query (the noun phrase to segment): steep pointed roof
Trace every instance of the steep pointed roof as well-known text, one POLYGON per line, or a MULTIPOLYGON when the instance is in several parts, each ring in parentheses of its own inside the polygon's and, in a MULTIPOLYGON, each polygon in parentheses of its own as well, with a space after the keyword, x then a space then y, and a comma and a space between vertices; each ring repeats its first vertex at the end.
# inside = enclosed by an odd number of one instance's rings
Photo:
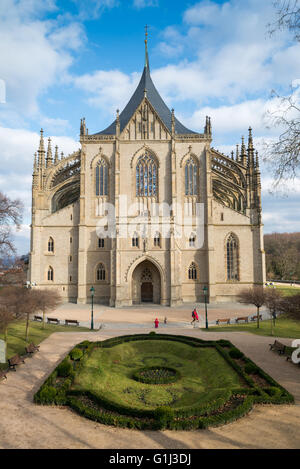
MULTIPOLYGON (((120 124, 120 132, 122 132, 136 111, 138 107, 144 98, 146 89, 146 97, 164 124, 171 133, 171 124, 172 116, 171 112, 161 97, 154 85, 150 75, 149 63, 147 49, 146 50, 146 56, 145 65, 141 79, 138 86, 130 100, 119 116, 120 124)), ((175 133, 180 134, 198 134, 194 132, 188 129, 175 118, 175 133)), ((94 135, 116 135, 116 119, 111 125, 104 130, 94 135)))

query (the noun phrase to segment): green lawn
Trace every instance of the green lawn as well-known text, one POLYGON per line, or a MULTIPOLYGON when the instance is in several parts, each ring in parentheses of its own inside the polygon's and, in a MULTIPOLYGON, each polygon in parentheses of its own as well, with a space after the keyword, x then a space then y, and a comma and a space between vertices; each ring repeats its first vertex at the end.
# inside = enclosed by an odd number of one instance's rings
POLYGON ((290 296, 298 294, 300 294, 300 287, 295 287, 288 285, 284 286, 276 286, 276 290, 280 292, 285 296, 290 296))
MULTIPOLYGON (((209 327, 208 332, 241 331, 253 333, 258 335, 267 336, 271 336, 271 320, 267 320, 263 321, 260 321, 260 326, 257 330, 257 323, 255 322, 247 324, 242 324, 222 325, 213 327, 209 327)), ((273 329, 273 335, 277 337, 297 339, 300 338, 300 321, 294 321, 283 317, 279 317, 276 321, 276 325, 273 329)))
MULTIPOLYGON (((29 332, 29 339, 28 343, 32 342, 36 345, 40 344, 44 340, 50 335, 54 332, 86 332, 91 330, 81 327, 50 324, 45 324, 44 330, 41 323, 30 321, 29 332)), ((25 341, 25 321, 19 321, 11 324, 8 329, 8 333, 7 356, 9 358, 16 354, 25 355, 25 349, 24 349, 27 344, 25 341)), ((7 366, 4 364, 0 364, 1 369, 7 366)), ((4 339, 4 335, 0 333, 0 339, 4 339)))
POLYGON ((83 367, 77 374, 72 388, 78 390, 89 391, 116 404, 131 408, 152 410, 158 406, 167 405, 175 409, 184 408, 198 404, 207 404, 220 397, 224 396, 224 392, 239 388, 244 385, 236 372, 223 358, 214 347, 196 348, 189 345, 177 342, 162 340, 154 342, 142 340, 122 344, 109 348, 95 348, 85 362, 83 367), (181 376, 175 383, 162 385, 150 384, 145 384, 132 379, 133 373, 139 369, 154 366, 164 366, 178 370, 181 376))

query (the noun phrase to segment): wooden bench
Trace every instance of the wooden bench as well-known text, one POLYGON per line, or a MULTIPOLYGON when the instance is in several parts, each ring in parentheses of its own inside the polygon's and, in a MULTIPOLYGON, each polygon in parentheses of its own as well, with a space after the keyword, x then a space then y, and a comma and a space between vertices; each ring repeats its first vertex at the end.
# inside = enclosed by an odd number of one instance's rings
POLYGON ((246 321, 244 322, 248 323, 248 317, 239 317, 237 318, 236 318, 235 322, 238 323, 240 321, 246 321))
POLYGON ((25 347, 25 350, 27 354, 32 354, 39 350, 40 347, 39 346, 35 346, 35 345, 36 344, 33 343, 29 344, 29 345, 25 347))
POLYGON ((19 355, 18 354, 12 357, 13 358, 8 359, 9 368, 14 370, 15 372, 16 370, 16 365, 18 365, 22 363, 25 363, 24 359, 19 355))
POLYGON ((218 325, 223 322, 228 323, 226 324, 230 324, 230 319, 226 318, 227 319, 218 319, 216 320, 216 324, 218 325))
POLYGON ((47 319, 47 323, 53 323, 51 322, 58 324, 60 324, 60 320, 56 318, 52 318, 48 317, 47 319))
POLYGON ((34 315, 34 321, 38 321, 42 322, 43 321, 43 317, 42 316, 34 315))
MULTIPOLYGON (((251 317, 251 321, 257 321, 258 315, 254 315, 256 316, 251 317)), ((259 320, 262 320, 262 316, 260 313, 259 318, 259 320)))
POLYGON ((0 370, 0 380, 3 379, 7 379, 6 373, 8 373, 6 371, 2 370, 0 370))
POLYGON ((68 324, 79 326, 79 322, 78 320, 66 319, 65 321, 65 325, 70 325, 68 324))
POLYGON ((275 340, 273 344, 269 344, 270 346, 270 350, 274 350, 278 352, 280 354, 284 354, 286 346, 280 342, 276 340, 275 340))

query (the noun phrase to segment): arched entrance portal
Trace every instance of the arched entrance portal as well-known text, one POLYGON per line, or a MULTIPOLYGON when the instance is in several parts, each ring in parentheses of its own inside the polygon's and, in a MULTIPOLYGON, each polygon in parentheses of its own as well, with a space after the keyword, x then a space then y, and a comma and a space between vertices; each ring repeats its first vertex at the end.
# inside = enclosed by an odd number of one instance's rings
POLYGON ((132 300, 133 304, 150 303, 160 304, 161 296, 161 281, 160 274, 157 268, 151 261, 145 260, 138 265, 135 269, 132 276, 132 300))

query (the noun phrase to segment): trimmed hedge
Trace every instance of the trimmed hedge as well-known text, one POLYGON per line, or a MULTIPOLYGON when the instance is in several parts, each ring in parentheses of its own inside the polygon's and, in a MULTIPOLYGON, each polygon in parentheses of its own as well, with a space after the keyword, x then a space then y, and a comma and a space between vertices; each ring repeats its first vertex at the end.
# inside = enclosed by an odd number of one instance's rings
POLYGON ((148 384, 167 384, 176 382, 182 375, 176 369, 167 367, 155 366, 145 367, 140 369, 135 372, 132 376, 136 381, 148 384), (161 372, 165 371, 170 373, 169 375, 147 376, 146 373, 152 371, 161 371, 161 372))
MULTIPOLYGON (((206 428, 231 422, 243 416, 251 410, 254 403, 274 404, 293 403, 294 397, 227 340, 211 341, 205 341, 192 337, 150 333, 146 334, 129 335, 113 338, 100 342, 91 342, 85 341, 77 345, 58 366, 41 387, 34 397, 34 401, 39 404, 45 404, 68 405, 82 415, 88 418, 105 424, 127 428, 159 430, 164 428, 185 430, 206 428), (188 407, 174 409, 168 406, 159 407, 155 410, 139 409, 124 406, 88 391, 72 390, 72 385, 75 374, 82 366, 94 348, 109 348, 126 342, 139 340, 164 340, 181 342, 194 347, 214 347, 218 352, 239 375, 244 383, 239 389, 223 391, 222 395, 206 405, 200 404, 188 407), (259 386, 254 380, 253 376, 260 376, 265 382, 266 386, 259 386), (235 361, 241 359, 245 363, 241 366, 235 361)), ((149 367, 157 369, 161 367, 149 367)))

